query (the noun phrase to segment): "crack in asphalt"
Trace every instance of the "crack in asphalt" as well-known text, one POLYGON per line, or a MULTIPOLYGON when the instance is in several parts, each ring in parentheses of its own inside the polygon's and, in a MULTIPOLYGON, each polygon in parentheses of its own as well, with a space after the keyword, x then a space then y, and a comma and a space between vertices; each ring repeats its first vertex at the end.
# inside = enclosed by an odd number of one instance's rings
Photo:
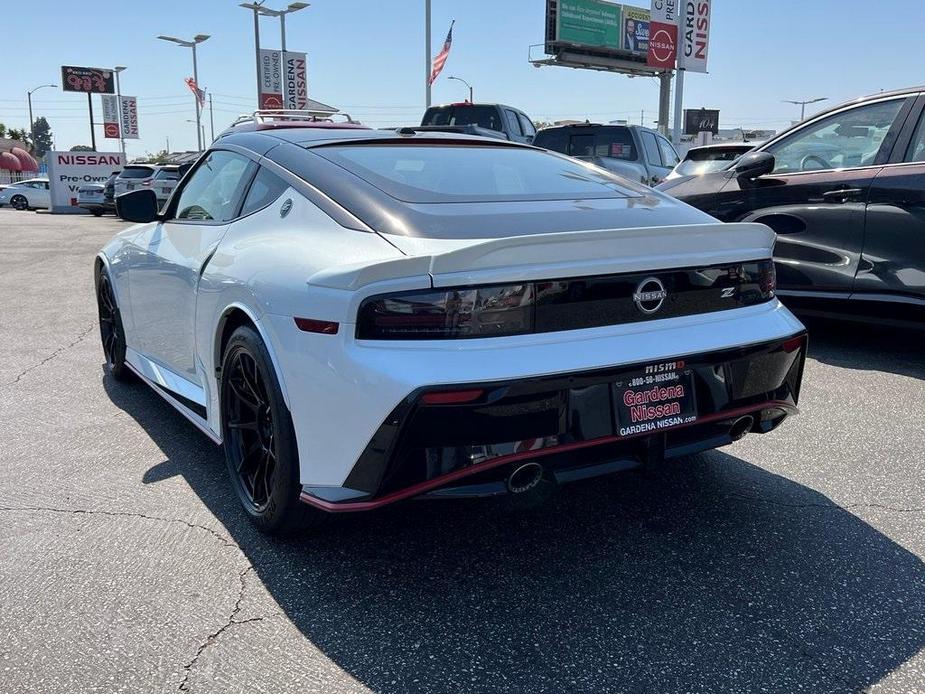
POLYGON ((24 369, 12 380, 3 384, 3 387, 9 387, 17 384, 28 374, 44 365, 75 346, 87 337, 96 328, 95 324, 92 324, 83 331, 72 341, 66 345, 54 349, 51 354, 36 363, 29 366, 24 369))
POLYGON ((179 524, 191 529, 204 531, 220 541, 223 546, 231 548, 240 549, 237 544, 217 531, 206 526, 181 519, 149 515, 139 512, 113 511, 98 509, 72 509, 56 507, 26 506, 19 507, 7 506, 0 506, 0 511, 43 512, 82 515, 99 515, 113 517, 133 517, 167 523, 179 524))
POLYGON ((189 680, 193 668, 203 653, 216 642, 225 631, 235 625, 261 621, 273 615, 264 615, 241 620, 236 620, 236 615, 240 612, 246 586, 245 576, 254 569, 252 564, 239 573, 240 586, 237 598, 226 622, 215 631, 209 634, 205 640, 198 647, 193 657, 183 668, 184 676, 177 690, 183 692, 189 691, 189 680))
POLYGON ((793 509, 818 508, 829 510, 836 510, 848 512, 850 509, 867 508, 871 508, 898 513, 925 513, 925 508, 908 508, 896 507, 878 503, 870 502, 860 502, 841 505, 833 503, 789 503, 771 500, 766 498, 735 493, 731 495, 741 499, 765 503, 769 505, 793 509))

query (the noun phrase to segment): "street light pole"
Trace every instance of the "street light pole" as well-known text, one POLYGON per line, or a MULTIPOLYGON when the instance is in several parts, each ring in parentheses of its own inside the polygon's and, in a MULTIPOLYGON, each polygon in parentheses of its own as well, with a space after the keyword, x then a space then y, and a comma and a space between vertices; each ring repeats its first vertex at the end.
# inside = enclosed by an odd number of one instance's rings
POLYGON ((32 93, 46 87, 58 87, 54 84, 43 84, 31 90, 27 91, 27 96, 29 117, 30 129, 31 149, 35 152, 35 147, 34 124, 32 108, 31 97, 32 93))
POLYGON ((800 119, 801 121, 805 119, 805 105, 827 100, 827 97, 818 97, 806 100, 783 100, 784 103, 788 103, 801 106, 801 115, 800 119))
POLYGON ((473 89, 470 83, 463 79, 455 76, 450 76, 446 79, 460 81, 468 87, 469 91, 469 103, 474 103, 473 93, 473 89))
MULTIPOLYGON (((286 15, 309 7, 311 3, 301 2, 291 2, 285 9, 279 10, 274 10, 265 6, 261 3, 242 3, 240 6, 253 10, 255 14, 255 37, 257 30, 257 14, 280 18, 281 50, 281 61, 285 64, 286 42, 286 34, 285 23, 286 15)), ((259 91, 260 75, 259 54, 258 52, 258 93, 259 91)), ((284 95, 284 106, 285 104, 285 93, 284 95)))
POLYGON ((117 112, 119 119, 118 128, 119 126, 121 154, 122 152, 123 162, 127 161, 126 155, 123 129, 122 106, 121 97, 119 76, 121 72, 128 68, 124 66, 118 66, 114 67, 117 103, 117 112))
POLYGON ((257 96, 256 105, 257 109, 261 109, 261 91, 262 75, 260 54, 259 17, 261 12, 263 1, 251 3, 239 3, 240 7, 251 10, 253 14, 255 52, 257 96))
POLYGON ((201 128, 201 108, 198 91, 200 90, 198 75, 198 68, 196 50, 196 46, 208 39, 211 35, 197 34, 191 41, 179 39, 174 37, 161 35, 156 38, 172 42, 183 47, 187 47, 192 49, 193 68, 193 79, 196 89, 194 93, 194 97, 196 109, 196 118, 198 150, 202 151, 204 137, 201 128))

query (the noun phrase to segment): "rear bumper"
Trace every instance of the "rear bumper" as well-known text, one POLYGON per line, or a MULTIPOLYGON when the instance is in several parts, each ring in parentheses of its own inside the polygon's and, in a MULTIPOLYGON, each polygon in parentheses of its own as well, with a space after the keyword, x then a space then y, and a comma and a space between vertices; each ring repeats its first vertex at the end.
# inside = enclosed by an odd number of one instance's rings
POLYGON ((790 334, 760 343, 691 354, 677 353, 694 410, 692 415, 627 427, 627 412, 619 407, 620 390, 654 363, 650 360, 580 371, 548 375, 420 387, 411 392, 383 419, 341 487, 305 486, 301 500, 332 512, 368 510, 420 495, 445 497, 480 496, 507 492, 506 479, 514 468, 526 461, 540 461, 549 480, 567 482, 635 467, 651 461, 680 456, 728 444, 734 439, 733 424, 763 434, 779 426, 787 416, 796 413, 806 347, 806 334, 801 328, 790 334))

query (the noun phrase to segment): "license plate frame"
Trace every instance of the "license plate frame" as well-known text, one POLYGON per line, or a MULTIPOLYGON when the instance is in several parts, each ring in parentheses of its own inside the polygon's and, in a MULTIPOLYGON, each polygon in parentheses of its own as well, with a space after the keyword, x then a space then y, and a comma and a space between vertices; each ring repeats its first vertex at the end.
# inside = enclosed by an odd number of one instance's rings
POLYGON ((626 437, 658 432, 697 422, 698 416, 694 372, 682 359, 648 364, 628 372, 612 383, 614 425, 617 436, 626 437))

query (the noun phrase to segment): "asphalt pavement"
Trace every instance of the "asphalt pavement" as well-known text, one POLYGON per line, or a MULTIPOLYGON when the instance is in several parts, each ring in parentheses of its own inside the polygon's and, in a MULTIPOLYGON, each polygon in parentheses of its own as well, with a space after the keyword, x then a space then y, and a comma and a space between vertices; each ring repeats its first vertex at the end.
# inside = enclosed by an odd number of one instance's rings
POLYGON ((925 692, 925 336, 880 328, 813 323, 800 414, 775 432, 653 470, 571 485, 540 510, 519 512, 493 500, 412 502, 378 512, 339 519, 314 535, 283 539, 265 538, 250 527, 228 485, 221 451, 144 385, 115 383, 104 373, 92 284, 92 256, 123 224, 110 218, 62 217, 1 209, 0 214, 0 692, 23 692, 850 692, 925 692))

